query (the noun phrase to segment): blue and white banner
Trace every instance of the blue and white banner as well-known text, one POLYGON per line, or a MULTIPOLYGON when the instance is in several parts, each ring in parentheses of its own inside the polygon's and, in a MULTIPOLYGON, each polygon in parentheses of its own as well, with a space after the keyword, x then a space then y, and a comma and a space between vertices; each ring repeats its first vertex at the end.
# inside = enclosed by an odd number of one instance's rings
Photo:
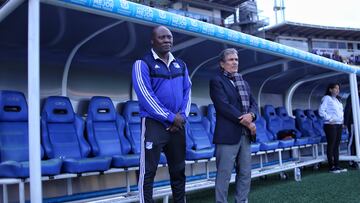
POLYGON ((360 68, 352 66, 329 59, 307 52, 283 45, 226 28, 176 14, 132 2, 121 0, 45 0, 43 1, 52 4, 64 5, 69 8, 84 10, 91 13, 96 13, 101 15, 105 13, 111 14, 111 17, 122 19, 130 20, 143 23, 163 25, 181 31, 191 34, 243 47, 279 56, 296 60, 334 70, 343 72, 360 74, 360 68))

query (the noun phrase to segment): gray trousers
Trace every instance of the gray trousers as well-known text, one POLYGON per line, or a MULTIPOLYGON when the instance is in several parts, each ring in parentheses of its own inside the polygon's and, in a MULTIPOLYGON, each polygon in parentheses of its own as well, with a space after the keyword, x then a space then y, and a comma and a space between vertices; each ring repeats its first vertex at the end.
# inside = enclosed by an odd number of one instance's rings
POLYGON ((216 144, 216 162, 217 172, 215 186, 216 203, 227 203, 228 189, 232 171, 235 164, 236 174, 236 178, 235 182, 236 186, 235 202, 238 203, 243 202, 247 202, 248 194, 250 190, 251 178, 251 147, 249 137, 245 135, 242 135, 239 143, 234 145, 222 144, 216 144))

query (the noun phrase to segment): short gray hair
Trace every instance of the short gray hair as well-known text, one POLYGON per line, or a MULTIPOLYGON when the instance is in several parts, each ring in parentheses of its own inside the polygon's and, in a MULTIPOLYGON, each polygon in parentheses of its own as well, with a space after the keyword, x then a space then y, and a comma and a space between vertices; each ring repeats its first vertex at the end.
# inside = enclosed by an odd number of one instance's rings
POLYGON ((226 55, 227 56, 231 54, 235 54, 238 55, 238 53, 236 49, 234 48, 226 48, 228 49, 224 49, 220 54, 219 57, 219 61, 221 62, 225 62, 226 55))

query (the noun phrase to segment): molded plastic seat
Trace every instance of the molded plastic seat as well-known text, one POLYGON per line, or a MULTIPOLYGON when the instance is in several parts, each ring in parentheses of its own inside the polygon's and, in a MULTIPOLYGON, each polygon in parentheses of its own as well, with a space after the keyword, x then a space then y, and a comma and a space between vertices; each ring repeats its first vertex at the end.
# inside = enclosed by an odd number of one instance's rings
POLYGON ((124 135, 125 121, 122 116, 118 115, 115 110, 114 106, 110 98, 107 97, 95 96, 90 101, 86 126, 88 134, 88 139, 91 146, 94 156, 107 156, 112 157, 112 167, 125 167, 138 166, 140 158, 139 154, 130 153, 131 151, 131 147, 130 143, 124 135))
POLYGON ((302 136, 301 132, 297 129, 296 130, 295 119, 289 116, 287 111, 286 111, 285 107, 278 107, 277 109, 276 107, 276 112, 279 118, 282 119, 282 128, 286 130, 294 130, 296 135, 296 140, 295 138, 294 146, 306 145, 308 142, 308 138, 302 136))
MULTIPOLYGON (((25 97, 23 93, 15 91, 0 91, 0 177, 13 178, 24 178, 29 177, 29 146, 28 139, 29 141, 28 128, 28 109, 25 97)), ((60 159, 41 160, 41 170, 43 176, 52 176, 60 173, 61 165, 62 163, 60 159)), ((41 147, 41 157, 43 157, 43 150, 41 147)))
POLYGON ((208 106, 207 113, 207 117, 210 123, 210 127, 211 139, 210 139, 212 143, 213 138, 214 130, 215 132, 216 118, 216 112, 213 104, 209 104, 208 106))
POLYGON ((269 132, 266 128, 266 122, 264 118, 258 115, 257 114, 257 118, 255 122, 256 126, 256 139, 258 144, 259 142, 260 146, 260 150, 263 151, 278 149, 279 141, 275 140, 275 139, 272 133, 269 132))
POLYGON ((314 131, 317 135, 321 137, 321 141, 324 142, 326 142, 326 136, 323 127, 323 122, 319 120, 317 116, 315 114, 313 110, 305 110, 305 114, 312 122, 313 127, 314 131))
POLYGON ((255 153, 259 151, 260 151, 260 143, 251 143, 251 153, 255 153))
POLYGON ((66 97, 57 96, 53 96, 46 99, 42 112, 42 138, 45 151, 47 156, 51 158, 61 158, 63 161, 63 171, 69 173, 80 173, 94 171, 105 171, 109 169, 111 162, 111 157, 96 157, 88 158, 91 149, 84 137, 84 120, 74 113, 70 100, 66 97))
POLYGON ((211 137, 210 128, 210 123, 208 119, 202 116, 199 109, 196 104, 191 104, 190 113, 189 112, 188 122, 186 126, 186 160, 192 160, 205 159, 213 157, 214 153, 214 148, 210 141, 211 137))
POLYGON ((298 128, 302 134, 303 137, 307 137, 308 139, 308 144, 316 144, 320 143, 321 139, 321 137, 316 134, 313 128, 312 121, 308 118, 305 116, 304 111, 300 109, 295 109, 294 112, 296 119, 295 118, 296 122, 298 128))
MULTIPOLYGON (((141 124, 140 109, 139 102, 137 101, 127 101, 124 106, 123 112, 123 116, 125 119, 125 124, 126 136, 130 142, 132 148, 132 152, 135 154, 139 154, 140 155, 141 144, 140 139, 141 141, 141 124)), ((165 155, 161 152, 159 163, 162 164, 166 164, 166 159, 165 155)))
MULTIPOLYGON (((264 117, 266 121, 267 125, 267 129, 272 133, 275 139, 277 139, 277 133, 282 130, 285 130, 282 125, 282 121, 276 114, 274 107, 271 105, 265 105, 264 108, 264 117)), ((285 148, 293 146, 295 141, 294 139, 288 139, 286 140, 279 140, 279 146, 277 147, 284 148, 285 148)))
MULTIPOLYGON (((323 128, 324 124, 324 120, 319 114, 318 110, 314 110, 314 114, 316 115, 318 121, 321 125, 323 128)), ((321 137, 321 142, 327 142, 326 138, 326 134, 325 137, 321 137)))

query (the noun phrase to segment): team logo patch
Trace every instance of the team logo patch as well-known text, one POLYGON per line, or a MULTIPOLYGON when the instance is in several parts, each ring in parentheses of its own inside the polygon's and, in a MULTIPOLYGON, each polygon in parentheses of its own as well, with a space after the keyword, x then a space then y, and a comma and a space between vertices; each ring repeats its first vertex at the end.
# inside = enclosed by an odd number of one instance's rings
POLYGON ((161 67, 156 64, 154 67, 155 69, 159 69, 161 67))
POLYGON ((173 63, 175 68, 180 68, 180 65, 179 64, 175 62, 176 63, 173 63))
POLYGON ((145 148, 148 149, 152 149, 153 145, 153 142, 146 142, 145 148))

